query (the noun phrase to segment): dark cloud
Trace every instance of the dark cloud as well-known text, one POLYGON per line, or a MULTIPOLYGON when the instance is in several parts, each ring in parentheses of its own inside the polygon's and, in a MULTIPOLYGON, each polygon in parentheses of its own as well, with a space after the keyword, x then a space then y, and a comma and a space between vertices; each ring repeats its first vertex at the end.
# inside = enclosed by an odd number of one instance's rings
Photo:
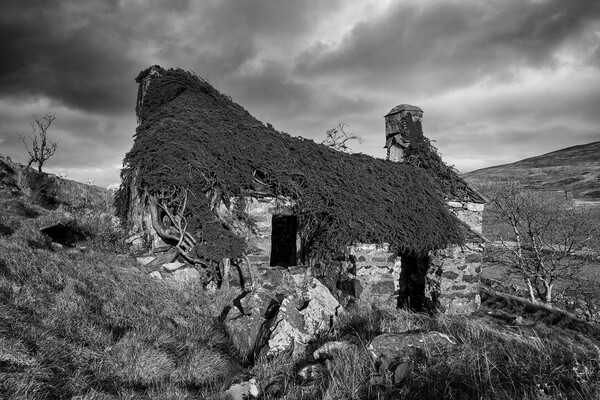
POLYGON ((234 38, 240 40, 263 38, 270 40, 279 40, 304 33, 319 21, 318 14, 323 11, 335 7, 339 0, 328 4, 315 0, 306 1, 288 0, 275 1, 267 0, 253 0, 247 1, 225 0, 210 4, 204 10, 210 17, 206 19, 207 26, 203 27, 203 33, 215 37, 221 37, 225 39, 234 38))
POLYGON ((366 140, 353 146, 356 151, 383 157, 384 128, 382 115, 398 103, 412 103, 425 108, 424 130, 437 144, 446 160, 464 170, 505 162, 598 138, 600 118, 600 2, 593 0, 404 1, 390 3, 387 9, 378 2, 270 0, 228 0, 197 2, 186 0, 96 0, 89 2, 74 0, 6 0, 0 18, 0 147, 3 154, 20 157, 24 150, 16 132, 27 131, 31 114, 57 113, 55 131, 61 147, 47 168, 79 169, 104 185, 118 180, 117 166, 130 146, 135 129, 134 105, 137 88, 133 80, 140 70, 154 64, 193 70, 263 121, 291 134, 321 140, 324 131, 343 121, 351 130, 366 140))
POLYGON ((586 0, 574 2, 565 0, 541 1, 502 0, 493 2, 428 2, 402 3, 378 19, 358 23, 339 44, 316 43, 297 57, 296 71, 304 76, 353 77, 380 85, 394 84, 410 92, 437 92, 466 85, 483 80, 500 81, 513 79, 521 67, 553 68, 557 65, 556 50, 570 39, 580 35, 592 22, 600 17, 600 1, 586 0))
POLYGON ((111 2, 95 2, 93 7, 86 8, 77 2, 42 1, 37 7, 32 7, 32 2, 22 2, 14 3, 4 10, 0 21, 0 35, 4 38, 0 44, 0 53, 5 61, 0 68, 0 91, 3 96, 47 96, 55 101, 74 108, 105 113, 112 113, 130 109, 129 105, 134 101, 127 84, 131 82, 135 65, 128 57, 128 32, 111 22, 117 11, 116 4, 111 2), (129 77, 122 72, 129 72, 129 77))

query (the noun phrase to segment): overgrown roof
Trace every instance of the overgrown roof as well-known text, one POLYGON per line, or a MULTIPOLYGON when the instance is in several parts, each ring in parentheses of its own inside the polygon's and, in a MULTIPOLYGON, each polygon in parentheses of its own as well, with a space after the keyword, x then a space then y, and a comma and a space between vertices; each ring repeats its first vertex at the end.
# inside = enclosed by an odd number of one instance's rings
POLYGON ((306 139, 294 137, 264 125, 227 96, 221 94, 205 81, 181 69, 163 69, 156 66, 141 72, 136 81, 141 82, 151 72, 155 74, 141 93, 137 110, 140 123, 136 132, 133 147, 124 159, 123 180, 117 203, 121 216, 127 216, 128 188, 137 170, 137 188, 152 193, 172 187, 186 188, 196 195, 190 210, 205 216, 197 218, 197 229, 202 229, 209 212, 207 197, 216 194, 227 204, 230 198, 260 191, 293 198, 296 202, 300 225, 310 250, 320 255, 339 253, 346 245, 357 242, 389 243, 395 251, 419 254, 461 241, 463 231, 457 219, 446 209, 438 183, 419 167, 387 161, 360 154, 346 154, 306 139))

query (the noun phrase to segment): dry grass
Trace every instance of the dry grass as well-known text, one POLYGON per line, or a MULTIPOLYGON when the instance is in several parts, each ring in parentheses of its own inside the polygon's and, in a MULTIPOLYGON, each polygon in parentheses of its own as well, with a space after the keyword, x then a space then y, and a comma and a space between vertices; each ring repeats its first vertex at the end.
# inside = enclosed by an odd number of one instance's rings
MULTIPOLYGON (((138 271, 132 258, 121 254, 122 232, 112 222, 102 200, 87 199, 76 206, 62 203, 54 211, 20 200, 22 204, 12 203, 11 213, 0 213, 0 273, 0 398, 15 399, 218 399, 233 377, 241 372, 230 343, 218 319, 223 308, 236 294, 234 290, 211 293, 190 284, 177 290, 138 271), (43 225, 73 216, 89 234, 86 251, 53 251, 38 230, 43 225)), ((600 397, 600 336, 596 335, 597 328, 557 319, 552 310, 531 309, 497 297, 486 300, 485 305, 496 317, 483 313, 468 317, 430 316, 386 308, 359 308, 348 310, 336 323, 332 331, 316 340, 309 351, 330 340, 343 340, 354 343, 356 347, 336 355, 328 364, 329 374, 310 382, 302 381, 297 375, 298 369, 312 361, 310 355, 297 359, 282 356, 260 360, 245 373, 256 377, 264 394, 262 399, 475 399, 591 399, 600 397), (382 332, 397 333, 416 330, 437 330, 453 337, 458 345, 443 354, 430 347, 418 353, 414 372, 403 387, 371 386, 368 379, 375 367, 366 350, 367 342, 382 332), (512 323, 516 311, 533 323, 519 326, 512 323)), ((69 200, 84 198, 85 187, 70 191, 69 200)))
POLYGON ((300 367, 311 361, 310 356, 296 360, 260 360, 252 371, 267 390, 274 386, 280 388, 264 398, 306 399, 310 398, 337 399, 546 399, 590 399, 600 397, 600 349, 596 341, 573 331, 540 322, 529 327, 507 325, 492 318, 483 313, 467 317, 455 316, 432 317, 389 309, 358 308, 350 311, 339 321, 335 331, 327 337, 321 338, 320 342, 342 339, 357 344, 355 349, 336 355, 328 365, 329 377, 315 382, 303 382, 296 374, 300 367), (368 377, 376 370, 366 350, 367 342, 378 333, 386 332, 397 333, 420 330, 434 330, 450 335, 458 344, 448 351, 440 352, 438 348, 425 348, 417 353, 415 370, 403 387, 385 386, 371 386, 368 377))
POLYGON ((231 292, 208 293, 200 287, 188 285, 176 290, 139 272, 132 258, 116 253, 114 247, 105 250, 100 246, 89 246, 86 251, 52 251, 38 232, 39 227, 51 220, 58 211, 51 211, 36 219, 23 220, 10 236, 0 236, 0 398, 23 399, 85 398, 90 399, 157 398, 206 398, 219 393, 221 386, 237 368, 230 343, 218 321, 220 310, 235 294, 231 292))

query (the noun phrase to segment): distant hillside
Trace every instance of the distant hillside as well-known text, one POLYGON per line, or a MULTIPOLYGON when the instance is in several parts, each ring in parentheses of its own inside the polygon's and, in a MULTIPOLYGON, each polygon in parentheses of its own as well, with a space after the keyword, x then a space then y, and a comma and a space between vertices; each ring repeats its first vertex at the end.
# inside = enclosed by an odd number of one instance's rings
POLYGON ((513 179, 519 181, 528 186, 541 189, 567 191, 571 193, 575 199, 594 201, 600 201, 600 141, 592 143, 570 147, 534 157, 528 158, 514 163, 485 168, 467 173, 463 176, 468 182, 475 184, 480 181, 513 179))

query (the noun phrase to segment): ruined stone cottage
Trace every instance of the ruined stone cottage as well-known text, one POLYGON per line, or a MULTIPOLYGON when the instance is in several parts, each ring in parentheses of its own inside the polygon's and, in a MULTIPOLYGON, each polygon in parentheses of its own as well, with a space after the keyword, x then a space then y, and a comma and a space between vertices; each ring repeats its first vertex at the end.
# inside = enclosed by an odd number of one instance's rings
POLYGON ((433 306, 450 313, 465 313, 477 309, 479 302, 479 277, 482 247, 481 224, 483 201, 450 167, 446 166, 422 132, 423 110, 404 104, 393 108, 385 117, 385 146, 388 150, 388 160, 377 159, 363 154, 346 154, 306 139, 291 136, 257 120, 240 106, 191 72, 154 66, 141 72, 136 79, 139 86, 136 111, 138 122, 133 149, 125 157, 117 203, 120 215, 133 229, 146 235, 149 243, 158 250, 165 248, 176 249, 175 254, 204 271, 206 281, 230 279, 229 267, 242 285, 259 271, 283 269, 308 270, 326 284, 335 295, 344 302, 386 302, 417 310, 433 306))

